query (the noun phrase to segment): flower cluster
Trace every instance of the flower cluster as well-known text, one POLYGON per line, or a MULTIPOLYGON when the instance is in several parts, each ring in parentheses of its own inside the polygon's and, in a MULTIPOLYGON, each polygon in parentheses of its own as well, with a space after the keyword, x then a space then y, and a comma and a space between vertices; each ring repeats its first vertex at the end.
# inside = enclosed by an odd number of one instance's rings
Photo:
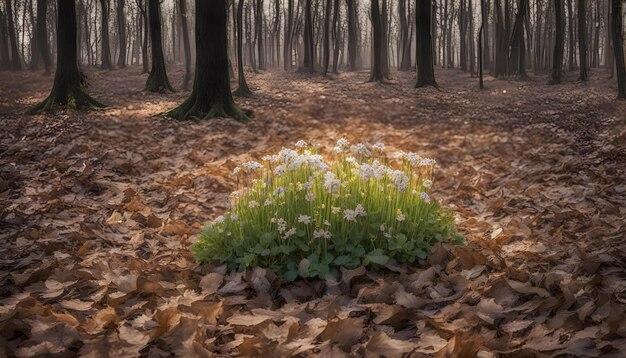
POLYGON ((397 152, 394 160, 386 156, 384 144, 350 143, 345 139, 339 139, 327 160, 305 141, 298 141, 294 149, 284 148, 276 154, 263 157, 262 163, 251 161, 242 164, 232 172, 244 186, 231 195, 231 211, 214 219, 205 229, 192 250, 201 261, 223 261, 232 269, 258 265, 268 267, 288 279, 339 274, 339 267, 353 268, 360 265, 383 264, 388 260, 411 262, 427 256, 432 245, 437 242, 460 242, 462 239, 455 229, 453 214, 430 197, 435 161, 413 153, 397 152))

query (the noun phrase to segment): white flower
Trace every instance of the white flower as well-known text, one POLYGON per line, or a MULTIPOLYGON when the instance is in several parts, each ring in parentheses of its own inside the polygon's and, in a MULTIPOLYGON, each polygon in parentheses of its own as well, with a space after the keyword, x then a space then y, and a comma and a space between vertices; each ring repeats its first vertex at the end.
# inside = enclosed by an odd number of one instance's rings
POLYGON ((400 222, 404 221, 406 217, 405 216, 400 209, 397 209, 396 218, 397 221, 400 222))
POLYGON ((328 220, 324 220, 323 224, 326 226, 331 226, 331 224, 328 220))
POLYGON ((329 171, 330 172, 326 172, 324 182, 324 186, 327 191, 331 193, 336 194, 339 190, 340 184, 341 186, 341 182, 340 180, 336 178, 335 174, 329 171))
POLYGON ((436 163, 437 162, 433 159, 429 158, 422 158, 419 163, 418 165, 421 166, 434 166, 436 163))
POLYGON ((348 157, 346 157, 345 160, 346 162, 351 163, 356 163, 356 159, 354 157, 350 156, 348 157))
POLYGON ((367 164, 362 164, 359 169, 360 175, 362 179, 366 181, 373 177, 375 173, 374 170, 371 165, 367 164))
POLYGON ((238 165, 237 167, 234 168, 231 174, 231 175, 235 175, 239 173, 241 169, 238 165))
POLYGON ((284 175, 286 172, 286 168, 284 164, 280 164, 274 168, 274 174, 280 177, 284 175))
POLYGON ((344 138, 342 138, 338 140, 336 144, 338 146, 336 147, 344 148, 349 145, 349 142, 344 138))
POLYGON ((409 152, 410 153, 405 153, 404 158, 409 162, 411 166, 418 166, 420 162, 422 159, 422 157, 415 153, 409 152))
POLYGON ((347 209, 343 211, 344 217, 347 221, 356 221, 357 214, 354 210, 348 209, 347 209))
POLYGON ((296 228, 291 228, 291 229, 285 232, 284 234, 284 238, 286 239, 296 234, 296 228))
POLYGON ((303 140, 299 140, 295 145, 296 147, 301 148, 307 147, 309 145, 303 140))
POLYGON ((420 195, 421 197, 425 202, 430 203, 431 201, 431 200, 427 193, 423 192, 422 191, 420 195))
POLYGON ((285 192, 285 188, 283 187, 280 187, 276 188, 274 193, 277 195, 283 194, 285 192))
POLYGON ((328 239, 332 238, 332 233, 329 231, 320 229, 316 229, 313 233, 313 237, 317 239, 321 238, 328 239))
POLYGON ((365 144, 361 143, 357 143, 359 144, 353 145, 349 148, 351 152, 365 157, 369 157, 372 155, 368 148, 367 148, 365 144))
POLYGON ((324 164, 323 158, 322 156, 318 154, 313 154, 315 155, 307 155, 305 158, 308 164, 312 169, 325 171, 328 170, 329 166, 325 163, 324 164))
POLYGON ((316 197, 314 193, 312 192, 307 192, 305 196, 305 200, 308 202, 310 202, 314 201, 316 197))
POLYGON ((253 161, 249 161, 243 164, 242 165, 242 166, 245 170, 249 172, 257 170, 263 168, 263 165, 257 162, 253 161))
POLYGON ((286 222, 284 219, 280 218, 275 218, 275 217, 271 219, 271 222, 277 224, 278 229, 279 233, 283 233, 286 229, 286 222))
POLYGON ((221 215, 219 216, 214 219, 212 224, 214 225, 217 224, 221 224, 225 222, 225 217, 221 215))
POLYGON ((386 230, 384 222, 382 225, 381 223, 380 230, 382 232, 384 232, 386 230))
POLYGON ((367 214, 364 208, 361 204, 358 204, 354 210, 358 217, 359 216, 367 216, 367 214))
POLYGON ((251 208, 256 208, 260 205, 259 204, 257 201, 253 200, 252 200, 248 202, 248 207, 251 208))
POLYGON ((423 181, 423 186, 426 188, 431 188, 433 183, 431 180, 427 179, 423 181))
POLYGON ((403 158, 405 157, 406 153, 402 151, 396 151, 393 155, 393 157, 398 159, 403 158))
POLYGON ((332 207, 331 210, 332 214, 337 214, 341 212, 341 208, 339 207, 332 207))
POLYGON ((403 172, 399 170, 389 170, 389 174, 394 182, 394 184, 399 191, 405 191, 408 187, 409 183, 409 179, 407 175, 403 172))
POLYGON ((270 199, 266 199, 264 203, 264 206, 269 206, 273 204, 273 201, 270 199))
POLYGON ((374 149, 379 151, 383 151, 385 146, 384 147, 384 143, 379 142, 375 144, 371 147, 374 149))
POLYGON ((238 215, 233 213, 230 214, 230 219, 233 221, 237 221, 238 219, 238 215))
POLYGON ((307 215, 300 215, 298 218, 298 222, 306 225, 310 223, 311 221, 311 217, 307 215))

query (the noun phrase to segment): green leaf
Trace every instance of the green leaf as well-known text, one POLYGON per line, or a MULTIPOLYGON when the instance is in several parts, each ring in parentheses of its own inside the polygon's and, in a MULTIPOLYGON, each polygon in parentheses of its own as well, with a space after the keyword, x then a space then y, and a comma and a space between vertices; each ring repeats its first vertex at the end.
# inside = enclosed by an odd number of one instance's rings
POLYGON ((384 255, 381 249, 375 249, 367 255, 366 256, 364 261, 364 265, 368 265, 370 263, 375 263, 380 265, 384 265, 388 262, 389 258, 387 255, 384 255))
POLYGON ((301 277, 305 278, 309 277, 309 275, 310 263, 308 259, 302 259, 299 264, 298 267, 298 273, 301 277))

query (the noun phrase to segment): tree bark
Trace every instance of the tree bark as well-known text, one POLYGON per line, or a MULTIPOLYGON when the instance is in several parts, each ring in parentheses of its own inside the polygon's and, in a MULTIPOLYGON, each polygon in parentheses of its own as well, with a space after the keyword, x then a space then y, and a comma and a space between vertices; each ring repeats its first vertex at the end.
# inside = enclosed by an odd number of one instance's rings
POLYGON ((526 14, 527 7, 526 2, 528 0, 520 0, 517 15, 513 27, 510 44, 511 51, 510 52, 510 74, 525 78, 527 77, 525 70, 525 52, 524 29, 524 18, 526 14))
POLYGON ((329 65, 330 59, 330 36, 331 18, 332 4, 332 0, 326 0, 326 3, 324 17, 324 22, 323 45, 323 76, 326 77, 328 72, 329 65))
POLYGON ((13 70, 22 70, 22 65, 18 49, 17 36, 15 28, 15 24, 13 14, 12 0, 6 0, 6 14, 8 26, 8 33, 10 42, 11 58, 11 66, 13 70))
POLYGON ((358 18, 356 4, 356 0, 346 0, 347 6, 348 28, 348 69, 351 71, 357 71, 358 69, 357 56, 358 58, 358 18))
POLYGON ((572 5, 572 0, 568 0, 568 20, 569 18, 568 25, 568 67, 569 71, 574 71, 575 67, 575 52, 574 29, 574 21, 572 5))
POLYGON ((264 45, 263 22, 263 0, 256 0, 256 12, 255 17, 256 39, 258 55, 258 70, 265 70, 265 49, 264 45))
POLYGON ((57 50, 57 66, 53 86, 50 94, 48 98, 28 111, 27 113, 32 114, 38 113, 42 111, 49 112, 53 110, 58 106, 62 106, 71 109, 91 109, 105 107, 103 105, 92 98, 83 91, 81 87, 81 75, 78 68, 77 53, 77 23, 75 5, 75 0, 57 0, 58 17, 63 21, 58 21, 57 28, 58 49, 57 50))
POLYGON ((333 55, 333 67, 332 69, 333 73, 338 73, 338 67, 339 57, 341 45, 339 29, 340 13, 340 0, 334 0, 333 18, 332 23, 333 21, 333 26, 332 30, 334 46, 333 55))
POLYGON ((8 34, 7 24, 6 21, 6 17, 1 8, 0 9, 0 56, 1 62, 0 67, 10 67, 10 57, 9 52, 10 54, 9 48, 10 42, 8 34))
POLYGON ((104 69, 110 69, 112 68, 109 38, 109 0, 100 0, 101 8, 101 67, 104 69))
POLYGON ((578 0, 577 6, 578 16, 578 34, 579 56, 579 62, 580 72, 579 81, 587 81, 588 77, 587 70, 587 45, 586 22, 585 11, 586 7, 585 4, 585 0, 578 0))
POLYGON ((626 68, 624 54, 624 44, 623 31, 622 27, 623 25, 622 4, 621 0, 612 0, 612 6, 611 11, 612 15, 611 24, 612 31, 613 49, 615 61, 618 86, 618 99, 626 100, 626 68))
POLYGON ((47 12, 47 0, 37 0, 37 39, 39 43, 38 48, 40 52, 44 64, 45 70, 45 74, 50 74, 52 65, 50 52, 48 43, 47 24, 46 18, 47 12))
MULTIPOLYGON (((179 11, 181 18, 182 36, 183 42, 183 46, 185 58, 185 72, 183 80, 183 89, 188 90, 191 77, 191 52, 189 34, 187 14, 187 9, 186 0, 178 0, 179 11)), ((238 20, 238 24, 242 21, 238 20)), ((238 36, 242 36, 239 33, 238 36)))
POLYGON ((238 88, 234 93, 235 96, 246 97, 251 97, 252 93, 249 88, 245 79, 244 69, 243 62, 243 16, 244 0, 239 0, 237 11, 237 33, 236 35, 237 41, 238 83, 239 83, 238 88))
POLYGON ((152 67, 149 76, 147 80, 145 90, 153 92, 164 92, 168 90, 173 92, 174 90, 169 81, 167 76, 162 44, 161 23, 160 4, 160 0, 148 0, 148 8, 149 26, 151 42, 151 53, 152 67))
POLYGON ((371 3, 372 38, 373 38, 372 55, 373 60, 369 82, 383 82, 385 79, 383 65, 383 53, 382 49, 383 43, 383 35, 382 22, 379 5, 379 0, 372 0, 371 3))
POLYGON ((479 69, 479 87, 481 90, 484 88, 483 75, 483 66, 485 52, 484 49, 485 38, 484 40, 486 29, 485 24, 487 17, 486 9, 485 0, 480 0, 481 21, 481 25, 479 31, 478 59, 479 69))
POLYGON ((312 13, 311 0, 305 0, 304 19, 305 23, 304 28, 304 55, 303 70, 313 73, 315 70, 315 50, 314 46, 313 25, 312 13))
POLYGON ((227 40, 227 21, 225 0, 196 0, 196 22, 195 26, 196 56, 196 70, 193 90, 189 98, 178 107, 165 114, 178 120, 199 119, 205 119, 219 117, 229 117, 242 121, 249 120, 249 115, 235 104, 231 93, 228 67, 227 40))
POLYGON ((563 0, 554 0, 555 19, 556 27, 556 34, 553 58, 552 72, 551 77, 551 83, 556 84, 561 83, 562 71, 564 52, 564 39, 565 25, 563 17, 564 17, 563 0))
POLYGON ((126 19, 124 11, 125 4, 125 0, 117 0, 117 18, 118 28, 119 50, 119 55, 117 63, 118 67, 123 68, 126 66, 127 46, 127 36, 126 27, 127 29, 126 19))
POLYGON ((416 56, 417 62, 417 79, 416 88, 427 86, 431 86, 438 87, 434 73, 431 28, 431 9, 432 9, 430 0, 416 0, 416 6, 415 4, 416 14, 417 48, 417 52, 416 56))

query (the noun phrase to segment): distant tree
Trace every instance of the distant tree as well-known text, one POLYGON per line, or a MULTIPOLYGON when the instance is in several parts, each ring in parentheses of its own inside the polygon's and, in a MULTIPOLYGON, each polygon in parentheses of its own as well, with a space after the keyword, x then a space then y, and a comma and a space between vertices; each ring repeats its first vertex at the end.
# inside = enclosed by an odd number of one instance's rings
POLYGON ((148 11, 146 7, 146 0, 136 0, 136 3, 139 9, 141 16, 142 28, 143 32, 141 49, 142 47, 142 73, 149 73, 148 47, 148 26, 149 28, 148 19, 148 11))
POLYGON ((112 69, 110 48, 109 39, 109 13, 110 11, 109 0, 100 0, 101 8, 101 67, 104 69, 112 69))
POLYGON ((0 67, 10 67, 9 43, 10 43, 7 26, 6 20, 6 16, 2 10, 0 7, 0 62, 1 60, 0 67))
POLYGON ((313 73, 315 70, 315 47, 313 31, 312 4, 311 0, 305 0, 304 17, 304 53, 303 70, 313 73))
POLYGON ((17 70, 22 70, 22 65, 18 49, 17 36, 14 19, 13 18, 13 9, 12 0, 6 0, 6 14, 8 26, 8 33, 10 42, 11 56, 11 65, 12 69, 17 70))
POLYGON ((359 69, 357 60, 358 56, 358 17, 356 0, 346 0, 347 6, 348 28, 348 69, 351 71, 356 71, 359 69))
POLYGON ((527 3, 528 0, 519 0, 519 4, 511 36, 510 47, 510 53, 509 66, 510 74, 519 76, 521 78, 527 78, 525 60, 526 55, 525 51, 524 28, 524 24, 528 6, 527 3))
POLYGON ((263 15, 264 5, 263 0, 256 0, 255 15, 255 27, 256 41, 258 52, 258 66, 259 70, 266 70, 265 61, 265 53, 264 36, 263 15))
POLYGON ((587 44, 586 40, 587 36, 586 31, 586 23, 585 8, 586 10, 585 0, 578 0, 577 8, 578 14, 578 24, 577 22, 578 30, 579 59, 580 73, 579 77, 580 81, 587 81, 588 77, 587 70, 587 44))
POLYGON ((574 71, 575 65, 575 51, 574 28, 574 21, 572 5, 573 0, 568 0, 568 67, 569 71, 574 71))
POLYGON ((409 32, 409 21, 407 18, 407 0, 398 0, 399 34, 399 55, 400 61, 399 70, 404 71, 410 70, 411 64, 411 38, 409 32))
POLYGON ((339 60, 339 56, 341 48, 340 31, 339 25, 341 13, 340 8, 340 0, 334 0, 333 9, 332 31, 333 41, 333 64, 332 73, 338 73, 339 60))
POLYGON ((117 63, 118 67, 123 68, 126 66, 127 44, 126 37, 127 39, 126 23, 126 19, 124 11, 125 5, 125 0, 117 0, 117 17, 118 33, 119 49, 120 49, 117 63))
POLYGON ((554 46, 553 61, 551 77, 551 83, 556 84, 561 83, 562 72, 564 52, 564 35, 565 29, 563 0, 554 0, 556 35, 554 46))
POLYGON ((382 48, 383 44, 383 27, 380 10, 379 0, 372 0, 371 3, 371 16, 370 16, 372 24, 372 36, 373 40, 372 53, 373 62, 371 68, 371 72, 369 81, 374 82, 372 81, 382 82, 385 80, 383 64, 383 52, 382 48))
MULTIPOLYGON (((188 19, 186 0, 178 0, 179 11, 181 18, 182 35, 183 41, 183 46, 185 58, 185 72, 183 80, 183 89, 186 90, 189 88, 189 83, 191 79, 191 49, 190 45, 188 19)), ((238 34, 238 40, 240 35, 238 34)))
POLYGON ((417 52, 416 56, 417 62, 417 79, 416 88, 427 86, 431 86, 438 87, 434 74, 433 57, 431 30, 431 0, 416 0, 416 6, 415 4, 416 14, 417 46, 417 52))
POLYGON ((227 25, 226 0, 196 0, 196 22, 195 26, 196 58, 195 78, 193 90, 189 98, 178 107, 166 113, 165 115, 181 120, 221 117, 229 117, 242 121, 249 120, 249 115, 235 104, 231 93, 228 66, 227 41, 227 25))
POLYGON ((331 20, 332 4, 332 0, 326 0, 325 12, 324 16, 323 49, 323 76, 326 77, 328 72, 330 60, 330 34, 331 20))
POLYGON ((75 5, 75 0, 57 0, 57 10, 58 18, 63 20, 57 21, 57 66, 53 86, 50 94, 48 98, 28 111, 29 114, 34 114, 42 111, 47 112, 51 111, 57 107, 65 107, 69 109, 91 109, 104 107, 104 105, 98 102, 85 93, 81 87, 81 75, 78 68, 77 53, 77 23, 75 5))
POLYGON ((46 18, 47 12, 47 0, 37 0, 37 41, 39 42, 38 47, 42 59, 44 63, 45 70, 45 74, 50 74, 52 65, 51 57, 48 43, 47 24, 46 18))
POLYGON ((147 80, 145 90, 153 92, 163 92, 168 90, 173 92, 174 90, 169 81, 166 70, 162 44, 161 21, 160 0, 148 0, 148 12, 150 36, 151 40, 152 67, 149 76, 147 80))
POLYGON ((237 52, 238 74, 238 89, 234 92, 235 96, 244 97, 248 97, 252 96, 252 92, 249 88, 245 79, 243 60, 243 16, 244 0, 239 0, 237 11, 237 31, 236 35, 237 41, 237 52))
POLYGON ((485 0, 480 0, 481 23, 478 36, 479 36, 478 54, 479 70, 479 88, 482 89, 484 88, 483 73, 483 69, 484 59, 486 51, 484 51, 484 46, 486 34, 486 30, 485 23, 487 20, 487 7, 485 4, 485 0))
POLYGON ((618 86, 618 99, 626 100, 626 68, 624 54, 624 48, 623 27, 622 4, 621 0, 612 0, 612 6, 611 11, 612 15, 611 22, 612 31, 613 49, 615 61, 618 86))

